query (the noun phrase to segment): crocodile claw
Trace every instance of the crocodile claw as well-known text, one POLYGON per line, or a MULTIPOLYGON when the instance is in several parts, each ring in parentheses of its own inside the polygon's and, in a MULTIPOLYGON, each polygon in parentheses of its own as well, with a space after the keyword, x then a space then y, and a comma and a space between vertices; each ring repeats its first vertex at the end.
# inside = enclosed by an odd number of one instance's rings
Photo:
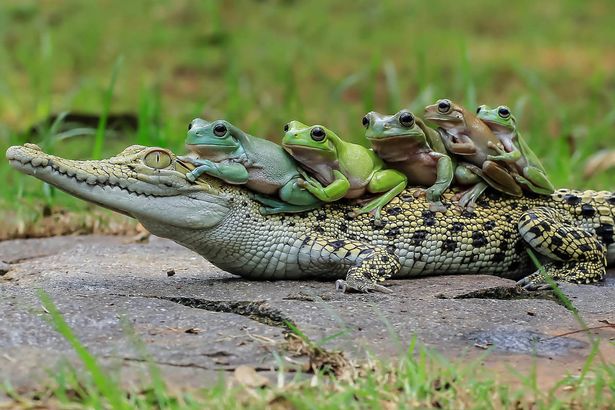
POLYGON ((390 293, 394 293, 392 290, 382 285, 372 283, 355 287, 349 284, 344 280, 340 279, 336 281, 336 291, 343 293, 348 293, 351 291, 362 293, 378 292, 392 294, 390 293))
POLYGON ((546 283, 537 283, 533 281, 532 276, 533 275, 530 275, 516 282, 516 286, 521 286, 524 290, 531 291, 536 291, 552 289, 550 285, 546 283))

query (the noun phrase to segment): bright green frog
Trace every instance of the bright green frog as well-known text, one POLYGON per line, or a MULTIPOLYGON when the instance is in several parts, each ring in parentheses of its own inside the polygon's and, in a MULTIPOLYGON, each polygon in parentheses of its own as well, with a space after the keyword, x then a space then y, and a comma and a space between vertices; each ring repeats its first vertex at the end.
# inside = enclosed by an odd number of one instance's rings
POLYGON ((190 181, 194 181, 203 173, 219 178, 228 183, 243 185, 255 192, 254 198, 266 206, 260 210, 264 214, 287 212, 300 212, 318 207, 323 203, 297 183, 301 180, 297 163, 278 145, 270 141, 252 136, 224 120, 209 122, 202 119, 195 119, 190 124, 186 141, 186 147, 200 158, 183 157, 183 160, 191 162, 198 167, 185 175, 190 181), (278 195, 279 200, 265 195, 278 195))
POLYGON ((366 193, 383 194, 369 202, 354 214, 360 214, 369 212, 374 214, 376 221, 380 220, 380 209, 394 197, 405 189, 407 182, 406 176, 400 172, 392 169, 384 169, 384 163, 373 151, 360 145, 346 142, 325 127, 318 125, 309 126, 297 121, 292 121, 284 127, 285 133, 282 143, 284 148, 315 177, 306 177, 304 185, 307 190, 324 202, 332 202, 344 198, 359 198, 366 193))
POLYGON ((492 109, 482 104, 477 110, 477 115, 493 132, 503 146, 504 149, 496 145, 489 145, 498 152, 498 155, 490 155, 486 158, 493 161, 502 161, 506 162, 521 174, 513 174, 516 181, 523 186, 538 194, 549 195, 553 193, 555 189, 540 161, 521 136, 516 127, 516 120, 507 106, 501 106, 492 109))
POLYGON ((426 126, 422 120, 407 110, 402 110, 393 115, 383 115, 373 111, 363 116, 363 124, 366 128, 366 137, 370 142, 375 153, 391 168, 396 169, 405 174, 408 179, 408 183, 429 187, 425 192, 432 211, 442 211, 446 209, 441 201, 441 196, 444 191, 449 188, 453 180, 455 165, 447 153, 444 145, 437 131, 426 126))

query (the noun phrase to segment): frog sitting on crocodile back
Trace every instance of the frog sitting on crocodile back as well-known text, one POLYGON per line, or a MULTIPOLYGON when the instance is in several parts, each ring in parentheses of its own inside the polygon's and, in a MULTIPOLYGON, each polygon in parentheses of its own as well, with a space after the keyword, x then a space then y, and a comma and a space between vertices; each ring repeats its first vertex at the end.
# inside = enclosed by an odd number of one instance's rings
POLYGON ((371 201, 353 214, 373 213, 376 221, 380 221, 380 212, 383 206, 390 202, 394 197, 404 190, 407 184, 407 177, 400 172, 392 169, 384 169, 384 163, 373 151, 360 145, 346 142, 325 127, 318 125, 309 126, 297 121, 292 121, 284 127, 285 134, 282 141, 283 148, 314 176, 306 176, 303 186, 311 193, 324 202, 333 202, 343 198, 359 198, 366 193, 383 194, 371 201))
POLYGON ((477 110, 477 116, 491 129, 502 145, 503 149, 497 144, 489 144, 489 146, 498 152, 498 154, 487 156, 488 160, 499 161, 503 161, 509 164, 517 173, 512 174, 519 184, 535 193, 549 195, 556 191, 540 161, 521 136, 516 127, 516 120, 507 106, 501 106, 491 109, 485 105, 480 105, 477 110))
POLYGON ((406 175, 409 184, 429 187, 425 192, 426 197, 429 202, 431 211, 442 211, 446 209, 441 201, 441 195, 449 188, 454 177, 454 171, 455 165, 448 155, 438 132, 428 127, 412 113, 406 110, 402 110, 393 115, 385 115, 372 111, 364 116, 362 122, 366 130, 365 136, 370 142, 375 153, 385 162, 388 167, 398 170, 406 175))
POLYGON ((185 175, 188 180, 194 181, 204 173, 219 178, 228 183, 242 185, 256 192, 253 198, 265 205, 261 210, 263 214, 287 212, 300 212, 319 207, 323 203, 298 184, 301 178, 296 162, 284 152, 280 146, 270 141, 249 135, 227 121, 221 120, 210 122, 200 119, 194 119, 189 126, 186 142, 186 147, 200 158, 185 157, 181 159, 198 167, 185 175), (264 195, 278 195, 279 200, 264 195))
MULTIPOLYGON (((497 146, 500 142, 488 126, 479 119, 474 113, 447 99, 442 99, 425 108, 425 119, 439 127, 441 136, 447 151, 468 163, 467 167, 482 178, 492 187, 511 196, 519 197, 523 195, 523 191, 511 174, 509 169, 490 159, 488 155, 497 155, 498 153, 492 146, 497 146)), ((472 192, 472 198, 465 198, 463 202, 469 201, 473 203, 481 192, 472 192)))

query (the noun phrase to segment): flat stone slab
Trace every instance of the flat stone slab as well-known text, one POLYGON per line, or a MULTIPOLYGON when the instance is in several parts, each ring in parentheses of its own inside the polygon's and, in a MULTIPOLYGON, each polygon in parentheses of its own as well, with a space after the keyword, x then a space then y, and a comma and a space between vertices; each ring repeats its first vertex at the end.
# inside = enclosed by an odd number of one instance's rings
MULTIPOLYGON (((126 385, 138 385, 147 379, 147 357, 159 366, 166 380, 173 386, 187 388, 210 385, 240 365, 248 365, 260 371, 271 372, 279 366, 274 352, 283 338, 286 320, 292 322, 314 341, 325 340, 324 347, 345 351, 346 355, 359 360, 371 354, 389 357, 405 353, 413 338, 451 358, 474 359, 489 349, 493 353, 482 360, 486 365, 501 368, 524 370, 536 363, 545 369, 545 377, 577 372, 589 352, 588 332, 577 332, 582 327, 566 308, 554 300, 551 292, 529 293, 521 290, 510 280, 484 275, 439 276, 408 280, 393 280, 388 283, 394 294, 339 294, 332 282, 304 281, 247 281, 218 269, 198 255, 169 241, 154 237, 147 243, 130 243, 126 237, 76 236, 44 239, 6 241, 0 243, 0 259, 10 267, 0 280, 0 380, 8 380, 20 390, 37 389, 49 379, 49 369, 53 373, 67 361, 79 368, 78 360, 68 344, 51 326, 38 298, 38 288, 49 293, 78 337, 105 365, 117 371, 126 385)), ((615 322, 615 276, 613 272, 602 286, 564 284, 561 288, 572 301, 589 327, 596 327, 615 322)), ((615 361, 615 328, 603 328, 590 331, 592 337, 603 339, 603 356, 615 361)))

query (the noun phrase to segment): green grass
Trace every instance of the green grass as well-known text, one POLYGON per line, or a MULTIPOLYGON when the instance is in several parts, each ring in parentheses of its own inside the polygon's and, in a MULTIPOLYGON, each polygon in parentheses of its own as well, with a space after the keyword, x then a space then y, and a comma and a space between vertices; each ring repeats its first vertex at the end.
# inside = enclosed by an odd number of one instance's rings
MULTIPOLYGON (((290 374, 278 369, 277 385, 272 382, 261 388, 239 383, 230 384, 228 379, 221 379, 218 384, 209 388, 184 392, 171 392, 165 384, 156 365, 148 355, 145 345, 135 335, 128 320, 124 320, 125 331, 148 364, 152 384, 135 391, 123 391, 119 386, 119 376, 106 371, 75 335, 49 296, 42 290, 39 295, 49 320, 55 328, 72 346, 82 363, 85 371, 79 371, 69 365, 54 374, 54 381, 46 391, 23 396, 17 393, 7 384, 0 388, 13 399, 13 407, 31 408, 35 407, 137 409, 199 409, 204 408, 237 409, 262 409, 275 405, 282 409, 379 408, 433 408, 456 409, 462 408, 491 409, 505 408, 568 409, 575 405, 585 408, 608 409, 615 397, 615 365, 603 362, 596 363, 595 354, 588 358, 581 377, 565 376, 548 388, 538 385, 535 372, 526 375, 511 373, 514 377, 504 381, 490 369, 482 367, 480 360, 462 363, 451 361, 430 350, 422 347, 413 339, 399 360, 375 359, 365 365, 353 366, 342 360, 343 365, 335 369, 325 366, 313 374, 290 374)), ((327 352, 293 326, 294 337, 289 338, 311 355, 329 355, 335 359, 335 354, 327 352)), ((335 360, 322 360, 323 363, 335 363, 335 360)))
MULTIPOLYGON (((572 1, 549 2, 480 0, 471 2, 415 1, 298 2, 294 1, 137 1, 103 0, 96 6, 73 0, 50 3, 33 0, 5 0, 0 6, 0 150, 30 139, 23 131, 50 114, 68 111, 101 113, 100 127, 84 136, 57 140, 52 134, 44 138, 48 149, 66 156, 84 158, 112 155, 130 143, 165 146, 182 152, 186 124, 195 116, 227 118, 253 134, 278 140, 283 124, 294 117, 308 123, 324 123, 350 140, 364 142, 360 119, 368 109, 391 113, 406 105, 417 111, 438 97, 450 96, 472 107, 479 103, 511 105, 519 118, 524 135, 541 158, 557 186, 615 190, 615 181, 606 172, 585 179, 580 171, 589 156, 602 148, 612 148, 615 119, 615 54, 613 50, 615 3, 607 0, 582 2, 572 1), (107 112, 134 112, 142 122, 137 133, 110 138, 103 133, 107 112)), ((35 215, 41 204, 50 201, 41 183, 17 174, 0 161, 0 203, 4 209, 35 215)), ((86 205, 59 192, 50 203, 72 209, 83 209, 86 205)))

